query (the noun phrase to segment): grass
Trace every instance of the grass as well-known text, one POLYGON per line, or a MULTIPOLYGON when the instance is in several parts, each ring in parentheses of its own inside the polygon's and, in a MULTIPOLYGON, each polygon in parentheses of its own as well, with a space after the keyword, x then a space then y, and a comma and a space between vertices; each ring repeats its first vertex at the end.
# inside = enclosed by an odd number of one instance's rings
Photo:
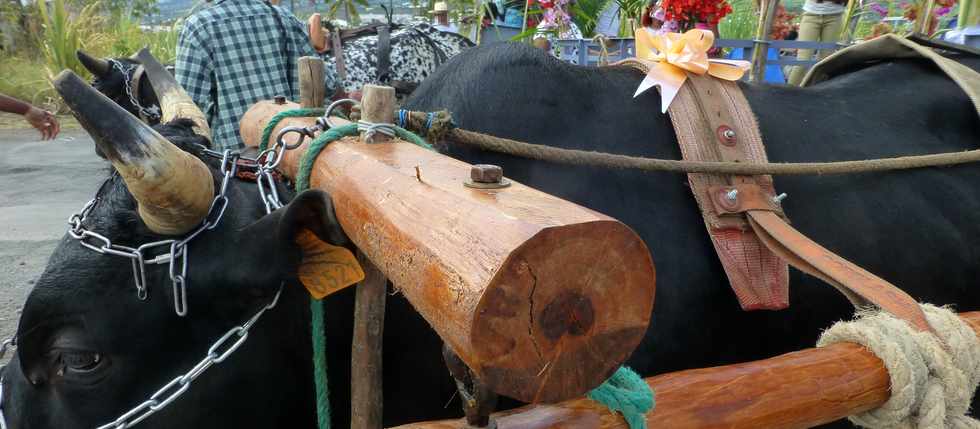
POLYGON ((80 48, 96 57, 127 57, 144 47, 149 47, 153 55, 165 64, 172 63, 176 57, 176 48, 180 27, 180 21, 168 27, 149 30, 140 26, 139 19, 121 13, 115 14, 99 13, 99 3, 76 0, 52 0, 48 2, 40 1, 28 7, 29 28, 37 29, 35 34, 28 34, 17 53, 0 54, 0 92, 13 96, 52 111, 66 112, 59 98, 50 84, 50 78, 68 68, 86 79, 91 79, 90 73, 77 61, 75 52, 80 48))
POLYGON ((45 61, 38 59, 32 59, 20 57, 0 57, 0 70, 4 71, 0 76, 0 93, 8 95, 31 103, 39 107, 55 111, 61 110, 60 98, 52 88, 45 71, 45 61))

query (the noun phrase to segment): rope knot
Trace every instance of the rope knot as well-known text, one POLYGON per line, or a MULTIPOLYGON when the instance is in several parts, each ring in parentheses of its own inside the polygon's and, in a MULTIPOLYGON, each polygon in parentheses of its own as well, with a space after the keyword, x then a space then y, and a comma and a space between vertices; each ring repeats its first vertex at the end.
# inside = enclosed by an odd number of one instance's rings
POLYGON ((967 416, 973 395, 980 380, 980 341, 969 326, 953 312, 945 308, 922 303, 923 310, 929 323, 942 338, 923 332, 918 332, 905 322, 883 311, 859 311, 857 320, 836 323, 823 333, 817 344, 821 347, 840 342, 852 342, 864 345, 883 361, 889 373, 891 384, 891 398, 879 408, 848 418, 856 425, 872 428, 980 428, 980 422, 967 416))
POLYGON ((374 123, 362 120, 357 121, 357 130, 364 133, 364 139, 369 142, 373 142, 373 136, 379 133, 391 137, 396 137, 396 127, 394 124, 384 123, 374 123))
POLYGON ((654 408, 655 404, 654 393, 643 379, 636 372, 624 366, 618 369, 610 378, 601 385, 589 392, 588 397, 604 405, 612 411, 621 413, 631 429, 647 429, 645 414, 654 408))

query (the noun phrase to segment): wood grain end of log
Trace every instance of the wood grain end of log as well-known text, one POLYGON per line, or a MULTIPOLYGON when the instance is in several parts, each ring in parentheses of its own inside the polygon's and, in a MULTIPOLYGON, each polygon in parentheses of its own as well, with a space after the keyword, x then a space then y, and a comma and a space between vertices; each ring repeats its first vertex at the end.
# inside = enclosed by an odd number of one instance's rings
POLYGON ((651 257, 644 243, 626 226, 616 221, 604 220, 543 229, 510 255, 495 275, 478 305, 472 327, 472 342, 479 364, 475 371, 495 392, 527 402, 553 402, 580 396, 605 381, 633 351, 647 331, 653 306, 655 287, 655 273, 651 257))

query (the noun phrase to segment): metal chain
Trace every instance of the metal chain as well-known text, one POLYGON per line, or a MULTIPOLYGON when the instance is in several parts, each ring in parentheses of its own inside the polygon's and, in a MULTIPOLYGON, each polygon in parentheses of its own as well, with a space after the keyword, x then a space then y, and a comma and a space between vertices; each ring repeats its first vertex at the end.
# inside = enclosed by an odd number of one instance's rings
MULTIPOLYGON (((276 307, 284 285, 280 284, 279 288, 271 301, 243 323, 230 329, 210 346, 204 358, 186 372, 170 381, 154 393, 145 401, 128 411, 112 422, 98 427, 97 429, 124 429, 129 428, 144 420, 153 414, 169 405, 189 389, 192 383, 214 365, 222 363, 244 344, 248 337, 250 330, 266 311, 276 307)), ((0 393, 2 393, 2 385, 0 385, 0 393)))
MULTIPOLYGON (((83 228, 82 224, 98 201, 98 197, 88 202, 80 211, 69 218, 69 235, 85 247, 102 254, 126 257, 133 260, 134 277, 141 300, 146 298, 146 286, 145 265, 168 263, 174 290, 175 309, 178 315, 187 315, 186 290, 188 243, 204 231, 214 229, 220 221, 228 205, 227 189, 230 179, 236 176, 240 154, 229 151, 218 152, 202 147, 202 151, 205 155, 221 159, 222 184, 204 220, 200 226, 181 240, 166 240, 145 244, 136 248, 113 244, 107 237, 83 228), (148 249, 169 245, 169 251, 147 260, 148 249)), ((111 422, 96 429, 124 429, 132 427, 172 403, 190 388, 191 383, 216 364, 222 363, 244 344, 248 337, 250 330, 266 312, 276 306, 283 290, 284 281, 270 302, 242 324, 228 330, 212 344, 204 358, 186 372, 164 385, 146 400, 111 422)), ((303 137, 295 145, 288 145, 282 140, 287 130, 282 130, 274 147, 260 153, 256 160, 248 159, 257 165, 256 180, 267 215, 282 206, 273 172, 283 158, 285 150, 293 149, 303 143, 303 137)), ((317 119, 317 128, 303 129, 311 138, 314 131, 330 128, 326 117, 317 119)), ((0 429, 7 429, 2 409, 4 376, 0 375, 0 429)), ((10 345, 15 345, 15 339, 10 339, 0 344, 0 360, 10 345)))
POLYGON ((139 65, 133 64, 125 65, 121 62, 113 59, 108 59, 108 61, 112 67, 117 68, 123 75, 123 79, 125 91, 131 103, 138 109, 139 113, 149 119, 161 119, 160 107, 153 105, 146 107, 142 106, 138 99, 132 91, 132 85, 130 81, 132 77, 131 74, 139 65))
POLYGON ((201 225, 180 240, 169 239, 144 244, 134 248, 113 243, 108 237, 87 229, 83 226, 83 222, 99 200, 99 196, 85 204, 79 213, 73 214, 69 219, 68 235, 79 242, 82 246, 98 253, 128 258, 132 263, 134 281, 138 299, 145 300, 148 295, 146 276, 146 266, 167 264, 173 291, 175 312, 180 316, 187 315, 187 300, 186 291, 189 245, 190 241, 205 231, 214 229, 223 217, 229 201, 226 195, 228 184, 237 172, 237 161, 241 155, 225 150, 221 155, 221 165, 220 170, 223 176, 219 191, 209 207, 209 211, 201 225), (161 253, 155 253, 151 250, 162 248, 168 250, 161 253))

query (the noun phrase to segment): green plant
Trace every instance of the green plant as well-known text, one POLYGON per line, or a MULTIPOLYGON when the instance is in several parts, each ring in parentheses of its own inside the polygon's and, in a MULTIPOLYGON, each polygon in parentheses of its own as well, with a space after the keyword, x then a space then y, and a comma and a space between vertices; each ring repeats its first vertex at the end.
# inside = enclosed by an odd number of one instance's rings
POLYGON ((328 6, 327 14, 326 15, 328 19, 336 19, 338 14, 342 11, 344 12, 344 19, 352 26, 356 26, 360 24, 360 16, 356 6, 368 7, 368 3, 367 0, 325 0, 325 2, 328 6))
POLYGON ((62 70, 67 69, 86 76, 87 72, 78 61, 75 53, 82 45, 83 38, 87 36, 89 28, 85 27, 96 19, 95 12, 99 6, 99 2, 91 3, 81 8, 77 16, 73 16, 70 10, 71 0, 52 0, 50 4, 50 11, 46 1, 38 1, 37 6, 42 28, 43 41, 41 46, 49 76, 52 76, 62 70))
POLYGON ((753 0, 729 0, 729 3, 732 7, 732 12, 725 16, 719 24, 719 29, 720 37, 724 39, 734 39, 749 40, 753 38, 756 28, 758 17, 755 5, 753 0))
POLYGON ((578 26, 584 37, 589 38, 593 37, 595 33, 595 29, 598 23, 598 18, 607 5, 609 4, 610 0, 579 0, 572 4, 572 18, 574 23, 578 26))
POLYGON ((619 7, 620 19, 619 37, 633 37, 634 26, 639 24, 641 16, 647 4, 647 0, 614 0, 619 7))

